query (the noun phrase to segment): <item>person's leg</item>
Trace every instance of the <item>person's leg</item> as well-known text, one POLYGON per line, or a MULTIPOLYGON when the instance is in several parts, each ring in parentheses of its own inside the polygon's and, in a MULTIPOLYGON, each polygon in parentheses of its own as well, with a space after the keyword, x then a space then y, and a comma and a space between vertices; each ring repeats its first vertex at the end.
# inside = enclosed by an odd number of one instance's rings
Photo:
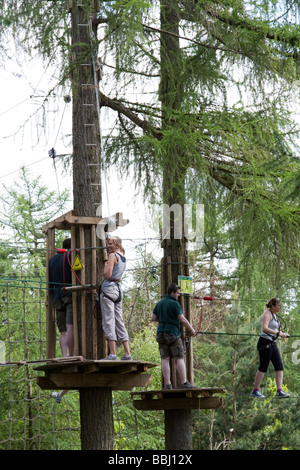
POLYGON ((66 338, 67 346, 69 352, 69 356, 74 356, 74 331, 73 324, 67 324, 66 338))
POLYGON ((66 310, 64 309, 56 309, 56 321, 58 329, 60 333, 60 336, 59 341, 62 354, 62 357, 66 357, 68 352, 67 337, 66 316, 66 310))
POLYGON ((179 377, 181 385, 185 383, 186 383, 187 379, 186 378, 186 368, 185 363, 183 358, 179 358, 177 359, 176 360, 176 368, 179 375, 179 377))
POLYGON ((161 359, 161 368, 165 386, 171 384, 170 375, 170 357, 166 357, 161 359))
POLYGON ((109 354, 115 356, 116 354, 116 341, 110 340, 108 340, 109 350, 109 354))
POLYGON ((254 390, 258 390, 260 387, 260 386, 265 374, 265 372, 262 372, 258 370, 255 377, 254 386, 254 390))
POLYGON ((68 353, 67 338, 67 331, 64 331, 60 333, 60 346, 62 354, 62 357, 67 357, 68 353))
POLYGON ((275 379, 277 388, 277 392, 278 391, 282 390, 283 382, 283 370, 277 370, 279 371, 275 371, 275 379))
POLYGON ((129 338, 128 333, 125 326, 123 318, 122 305, 122 301, 115 303, 114 307, 115 325, 115 329, 117 340, 123 344, 124 350, 124 358, 131 358, 130 351, 129 338))
MULTIPOLYGON (((258 342, 257 347, 259 354, 259 359, 260 361, 258 369, 255 376, 254 382, 253 393, 258 392, 262 381, 268 369, 269 363, 272 356, 272 346, 271 346, 269 341, 265 340, 264 338, 260 338, 258 342)), ((258 395, 260 395, 259 392, 258 395)))
POLYGON ((105 336, 105 337, 108 342, 109 354, 115 358, 116 354, 116 342, 117 340, 115 332, 114 304, 114 302, 106 297, 101 293, 100 298, 101 307, 102 321, 102 326, 105 336))
POLYGON ((129 357, 130 355, 130 350, 129 341, 125 341, 121 344, 123 344, 124 350, 124 355, 129 357))
POLYGON ((74 337, 73 316, 73 311, 72 304, 67 304, 66 307, 66 319, 67 339, 67 343, 69 354, 69 356, 74 356, 74 337))

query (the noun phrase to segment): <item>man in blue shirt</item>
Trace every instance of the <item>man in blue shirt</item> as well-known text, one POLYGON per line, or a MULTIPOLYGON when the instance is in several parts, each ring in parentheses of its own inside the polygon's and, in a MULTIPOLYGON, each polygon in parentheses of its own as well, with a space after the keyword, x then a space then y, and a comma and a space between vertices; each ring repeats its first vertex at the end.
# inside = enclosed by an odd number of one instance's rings
MULTIPOLYGON (((57 254, 50 259, 49 266, 49 276, 50 288, 53 289, 53 305, 56 310, 56 321, 58 329, 60 333, 60 345, 63 357, 67 357, 69 352, 69 356, 74 356, 74 338, 73 319, 72 298, 70 293, 65 292, 63 288, 72 285, 72 277, 70 255, 71 243, 71 239, 69 238, 64 240, 62 249, 57 249, 57 254)), ((59 403, 66 392, 65 390, 60 393, 56 392, 52 393, 52 397, 59 403)))
POLYGON ((161 365, 165 389, 172 389, 170 369, 170 358, 174 357, 176 361, 176 368, 179 375, 180 383, 180 388, 198 388, 186 381, 186 369, 184 359, 184 351, 181 336, 181 327, 182 325, 189 330, 192 336, 195 336, 195 331, 183 314, 181 307, 178 301, 180 294, 180 288, 175 284, 168 286, 167 296, 158 302, 154 309, 151 317, 151 321, 158 322, 156 341, 158 342, 161 359, 161 365))

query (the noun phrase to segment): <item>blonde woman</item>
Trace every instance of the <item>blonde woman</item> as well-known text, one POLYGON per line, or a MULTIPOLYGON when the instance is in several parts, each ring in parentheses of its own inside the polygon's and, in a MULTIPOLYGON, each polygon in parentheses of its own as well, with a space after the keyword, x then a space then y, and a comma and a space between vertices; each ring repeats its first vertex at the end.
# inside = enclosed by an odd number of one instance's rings
POLYGON ((104 280, 101 285, 100 298, 102 317, 102 327, 109 346, 109 354, 104 360, 117 360, 116 351, 116 342, 122 342, 124 349, 124 355, 121 360, 132 360, 130 352, 129 341, 129 337, 123 321, 122 308, 122 301, 123 295, 120 283, 121 278, 125 271, 126 265, 125 251, 122 245, 122 241, 119 237, 115 236, 107 239, 108 260, 105 264, 104 271, 104 280))

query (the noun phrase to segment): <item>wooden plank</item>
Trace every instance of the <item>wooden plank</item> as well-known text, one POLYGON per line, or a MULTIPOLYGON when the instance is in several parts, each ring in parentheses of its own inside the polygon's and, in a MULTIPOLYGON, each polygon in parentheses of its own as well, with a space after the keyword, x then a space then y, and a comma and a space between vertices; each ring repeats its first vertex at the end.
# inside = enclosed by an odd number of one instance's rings
POLYGON ((218 397, 203 397, 199 398, 185 398, 169 399, 133 400, 133 404, 136 409, 141 410, 161 410, 196 409, 200 410, 207 409, 215 409, 219 408, 222 404, 222 399, 218 397))
MULTIPOLYGON (((93 344, 92 351, 92 355, 93 359, 98 359, 98 338, 97 329, 98 331, 97 322, 97 315, 93 313, 92 318, 92 329, 93 335, 92 340, 93 344)), ((93 294, 96 295, 97 291, 97 285, 96 287, 97 279, 97 255, 96 250, 93 249, 91 253, 91 283, 96 286, 93 294)), ((96 226, 92 225, 90 229, 91 239, 91 245, 96 247, 96 226)))
POLYGON ((106 221, 100 217, 95 216, 87 217, 77 216, 75 211, 70 211, 60 216, 42 227, 42 231, 46 234, 49 229, 54 228, 68 230, 70 230, 72 226, 91 225, 97 225, 101 220, 106 221))
POLYGON ((147 387, 151 382, 153 377, 149 374, 130 374, 126 375, 106 374, 83 374, 79 373, 75 374, 50 373, 48 379, 50 382, 55 384, 58 388, 65 389, 75 389, 93 387, 108 387, 117 390, 130 390, 135 387, 147 387))
MULTIPOLYGON (((86 321, 86 293, 83 289, 80 296, 81 322, 81 328, 82 354, 85 358, 87 354, 87 333, 86 326, 87 328, 86 321)), ((80 249, 82 250, 80 254, 83 267, 79 274, 80 278, 81 284, 85 285, 85 243, 84 228, 81 224, 79 227, 79 241, 80 249)))
POLYGON ((42 227, 42 231, 45 233, 47 233, 48 229, 60 228, 58 229, 60 229, 65 227, 66 219, 66 217, 70 216, 75 216, 76 214, 77 213, 73 210, 72 210, 68 212, 51 221, 47 224, 46 224, 42 227))
MULTIPOLYGON (((102 221, 107 223, 107 219, 98 216, 84 217, 77 215, 76 211, 72 210, 45 224, 42 228, 43 233, 47 233, 50 228, 54 228, 70 230, 71 226, 78 225, 96 225, 102 221)), ((116 227, 126 226, 129 222, 129 219, 123 219, 123 213, 119 212, 111 216, 117 220, 116 227)))
POLYGON ((76 361, 78 361, 82 362, 84 358, 82 357, 84 356, 70 356, 66 357, 54 357, 50 359, 52 361, 56 363, 58 362, 60 363, 65 362, 63 363, 68 363, 76 361))
MULTIPOLYGON (((56 331, 55 314, 55 310, 53 306, 53 296, 52 285, 48 284, 47 298, 46 303, 47 307, 46 314, 46 354, 47 358, 52 357, 56 355, 56 331)), ((46 266, 46 279, 48 283, 50 279, 49 268, 49 262, 51 258, 55 255, 55 233, 54 229, 50 229, 47 237, 46 266)))
POLYGON ((96 284, 88 284, 83 286, 79 285, 66 287, 63 289, 66 291, 72 292, 76 292, 83 291, 83 290, 88 291, 94 290, 98 287, 97 286, 96 284))
MULTIPOLYGON (((96 365, 99 372, 105 373, 105 370, 112 370, 114 369, 116 373, 119 373, 122 368, 126 369, 129 365, 128 361, 115 360, 109 361, 86 359, 82 358, 82 356, 78 356, 78 360, 77 363, 74 355, 74 361, 69 361, 70 357, 63 358, 59 361, 55 359, 53 362, 49 362, 45 364, 35 367, 34 370, 43 371, 51 371, 51 369, 57 369, 70 366, 74 363, 79 366, 83 368, 92 364, 96 365)), ((158 364, 144 361, 130 361, 130 365, 137 364, 137 372, 143 372, 149 368, 156 367, 158 364)))
POLYGON ((55 385, 49 378, 50 377, 38 377, 36 378, 38 386, 43 390, 56 390, 61 389, 55 385))
POLYGON ((123 365, 116 369, 116 373, 123 374, 134 372, 135 372, 139 369, 138 368, 136 363, 130 364, 132 363, 128 363, 128 364, 123 366, 123 365))
POLYGON ((221 394, 226 393, 226 390, 222 388, 212 387, 206 388, 184 389, 179 388, 177 389, 165 390, 167 389, 141 391, 131 392, 131 396, 145 396, 150 400, 150 396, 155 397, 155 396, 159 397, 170 398, 170 399, 180 397, 197 397, 200 395, 204 397, 210 397, 216 394, 221 394))
MULTIPOLYGON (((81 351, 80 350, 79 340, 78 321, 77 298, 77 294, 76 292, 72 292, 72 301, 73 317, 73 321, 74 343, 74 355, 79 355, 81 351)), ((74 252, 75 254, 76 242, 76 228, 72 226, 71 231, 71 241, 72 259, 71 258, 72 265, 75 257, 74 252)), ((74 272, 72 270, 72 284, 76 286, 76 277, 74 272)))

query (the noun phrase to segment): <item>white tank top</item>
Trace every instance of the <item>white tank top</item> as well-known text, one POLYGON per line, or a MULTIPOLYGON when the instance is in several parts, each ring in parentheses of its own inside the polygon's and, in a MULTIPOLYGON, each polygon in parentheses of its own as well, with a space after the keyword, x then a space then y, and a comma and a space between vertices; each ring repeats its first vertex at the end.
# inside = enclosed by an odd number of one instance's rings
MULTIPOLYGON (((277 331, 278 331, 280 327, 280 323, 278 319, 276 319, 274 315, 270 309, 270 312, 272 316, 272 318, 268 325, 269 328, 274 330, 277 331)), ((263 331, 262 331, 260 335, 260 337, 273 341, 277 339, 277 335, 272 335, 268 334, 263 331)))

